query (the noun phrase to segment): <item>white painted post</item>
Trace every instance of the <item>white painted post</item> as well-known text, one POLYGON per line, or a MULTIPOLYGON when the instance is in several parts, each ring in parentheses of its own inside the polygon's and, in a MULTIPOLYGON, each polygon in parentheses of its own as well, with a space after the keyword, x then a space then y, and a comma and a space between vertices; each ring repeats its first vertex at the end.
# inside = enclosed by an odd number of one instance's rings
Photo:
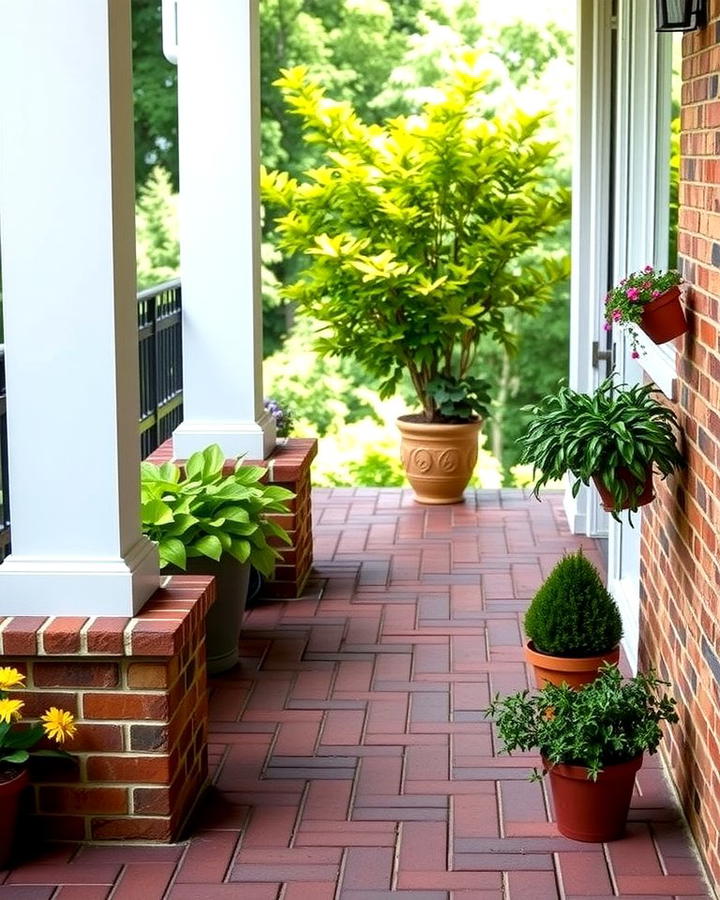
POLYGON ((175 432, 173 442, 174 456, 183 458, 211 443, 219 443, 228 458, 244 453, 251 459, 267 458, 275 444, 274 419, 264 411, 262 393, 262 322, 260 284, 259 117, 259 26, 256 0, 178 0, 178 63, 181 263, 183 295, 184 393, 185 420, 175 432))
POLYGON ((141 535, 139 518, 138 359, 135 272, 130 0, 0 0, 0 233, 2 240, 12 533, 12 553, 0 567, 0 615, 133 615, 159 584, 156 547, 141 535))

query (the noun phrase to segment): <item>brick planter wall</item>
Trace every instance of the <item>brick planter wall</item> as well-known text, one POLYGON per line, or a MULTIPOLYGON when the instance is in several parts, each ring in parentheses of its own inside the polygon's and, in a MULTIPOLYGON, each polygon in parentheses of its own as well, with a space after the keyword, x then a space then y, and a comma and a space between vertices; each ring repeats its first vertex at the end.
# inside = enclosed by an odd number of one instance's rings
POLYGON ((715 884, 720 884, 720 570, 718 534, 720 519, 720 332, 718 321, 720 290, 720 1, 710 0, 710 26, 684 37, 679 250, 683 274, 691 286, 686 295, 690 332, 682 341, 678 359, 677 411, 683 432, 688 471, 673 480, 672 489, 662 482, 657 485, 657 500, 643 512, 641 572, 641 666, 654 665, 672 684, 681 721, 669 731, 664 751, 694 834, 715 884))
POLYGON ((25 702, 24 714, 38 717, 52 704, 70 711, 77 717, 77 735, 65 746, 77 758, 78 766, 59 760, 36 760, 33 765, 32 828, 39 824, 45 837, 57 840, 175 841, 207 779, 207 690, 205 660, 205 615, 215 592, 210 578, 173 577, 166 589, 157 591, 136 618, 104 617, 11 617, 0 620, 1 665, 13 665, 26 674, 26 690, 12 693, 25 702))
MULTIPOLYGON (((311 464, 317 453, 317 439, 288 438, 286 443, 277 446, 267 460, 247 460, 246 464, 266 467, 268 473, 267 478, 269 482, 286 488, 296 494, 296 498, 290 502, 290 515, 270 515, 289 532, 292 542, 290 546, 276 540, 276 546, 283 558, 277 564, 273 579, 266 581, 263 591, 264 596, 286 599, 298 598, 311 571, 313 555, 311 492, 311 464)), ((167 441, 147 458, 157 465, 172 459, 172 441, 167 441)), ((228 465, 228 472, 232 471, 232 466, 228 465)))

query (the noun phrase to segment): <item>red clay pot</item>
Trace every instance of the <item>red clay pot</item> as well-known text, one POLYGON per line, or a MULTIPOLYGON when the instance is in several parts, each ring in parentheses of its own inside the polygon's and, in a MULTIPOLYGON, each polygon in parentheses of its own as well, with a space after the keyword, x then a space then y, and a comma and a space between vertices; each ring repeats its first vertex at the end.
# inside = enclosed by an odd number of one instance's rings
MULTIPOLYGON (((603 509, 609 512, 618 511, 630 508, 631 504, 629 500, 617 506, 612 495, 598 476, 593 475, 592 479, 601 497, 603 509)), ((637 507, 650 503, 655 497, 653 486, 653 473, 651 465, 647 471, 642 491, 636 502, 637 507)), ((621 466, 617 471, 618 478, 630 487, 637 485, 638 479, 630 470, 621 466)))
POLYGON ((688 328, 687 323, 680 300, 680 290, 679 286, 673 286, 649 303, 644 306, 642 312, 642 317, 639 324, 643 331, 657 344, 662 344, 685 333, 688 328))
POLYGON ((543 757, 543 764, 548 769, 554 804, 557 827, 561 834, 574 840, 585 842, 603 842, 620 838, 624 833, 636 775, 644 760, 641 754, 630 761, 606 767, 599 775, 597 781, 588 780, 586 767, 559 764, 553 767, 543 757))
POLYGON ((4 869, 11 856, 14 842, 19 801, 21 793, 29 781, 27 769, 21 769, 16 775, 6 780, 0 780, 0 869, 4 869))
POLYGON ((606 662, 617 664, 619 660, 620 650, 619 646, 604 654, 590 657, 566 657, 556 656, 536 650, 532 641, 528 641, 525 645, 525 658, 533 666, 537 688, 541 689, 548 683, 559 686, 565 683, 571 688, 576 689, 597 679, 599 668, 606 662))

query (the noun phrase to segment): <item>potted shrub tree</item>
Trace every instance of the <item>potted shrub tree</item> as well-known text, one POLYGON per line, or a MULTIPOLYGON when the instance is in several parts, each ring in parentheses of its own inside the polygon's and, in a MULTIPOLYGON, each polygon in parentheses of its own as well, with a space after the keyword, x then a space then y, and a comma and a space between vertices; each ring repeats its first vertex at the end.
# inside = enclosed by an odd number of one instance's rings
POLYGON ((541 688, 548 682, 558 685, 564 682, 575 689, 595 679, 600 668, 605 663, 617 663, 619 659, 619 642, 622 636, 621 616, 616 603, 604 585, 597 570, 581 552, 566 556, 557 564, 534 596, 524 618, 525 631, 529 639, 525 647, 526 659, 534 668, 537 687, 541 688))
POLYGON ((306 264, 282 294, 319 322, 323 330, 317 344, 322 353, 354 356, 379 383, 381 396, 390 397, 407 376, 422 411, 400 418, 401 454, 417 500, 426 503, 460 502, 476 461, 478 432, 490 401, 477 351, 484 335, 510 347, 514 339, 506 316, 513 312, 535 313, 569 272, 567 257, 548 256, 534 266, 528 256, 569 214, 568 192, 545 175, 555 147, 539 138, 543 115, 499 114, 485 108, 487 79, 477 54, 466 56, 418 115, 394 118, 381 126, 363 124, 349 103, 331 101, 303 67, 285 70, 278 81, 288 105, 302 119, 307 141, 321 148, 326 160, 300 183, 284 172, 262 172, 263 201, 285 213, 276 219, 280 248, 288 255, 300 254, 306 264))
POLYGON ((547 395, 532 409, 533 419, 525 433, 519 440, 522 450, 521 463, 530 463, 539 474, 533 493, 537 496, 541 487, 549 481, 561 479, 567 471, 575 475, 572 491, 575 497, 581 484, 589 484, 591 478, 601 495, 604 508, 618 518, 618 512, 624 509, 633 511, 654 499, 653 484, 653 465, 665 478, 684 463, 677 447, 673 428, 678 426, 674 412, 652 396, 659 391, 652 385, 617 386, 611 376, 601 383, 592 395, 583 394, 563 385, 556 394, 547 395))
POLYGON ((160 466, 144 461, 141 466, 142 524, 144 533, 158 544, 161 568, 169 572, 185 572, 216 576, 216 599, 207 616, 207 670, 212 675, 230 668, 238 662, 238 639, 246 602, 250 565, 266 576, 271 575, 279 553, 271 544, 273 537, 290 544, 287 532, 268 517, 267 513, 288 513, 287 501, 295 495, 283 488, 262 483, 266 473, 263 467, 244 466, 239 458, 231 474, 224 474, 225 459, 219 445, 212 445, 188 458, 183 469, 169 461, 160 466))
POLYGON ((539 693, 530 694, 526 691, 503 698, 496 697, 485 714, 494 719, 506 752, 539 749, 543 764, 542 774, 535 770, 533 777, 537 778, 549 772, 558 830, 564 835, 578 841, 599 842, 617 839, 624 831, 636 773, 641 766, 644 752, 655 753, 662 737, 661 722, 676 723, 675 700, 660 692, 663 683, 652 672, 624 681, 616 666, 606 665, 601 670, 598 678, 576 691, 566 685, 558 686, 548 683, 539 693))
POLYGON ((658 271, 649 265, 643 269, 626 277, 606 295, 605 303, 606 315, 606 329, 610 329, 614 322, 626 329, 630 335, 633 357, 639 357, 636 327, 640 327, 656 344, 662 344, 685 333, 687 329, 687 324, 680 300, 681 275, 676 270, 658 271))
POLYGON ((51 706, 41 717, 40 722, 27 727, 20 721, 24 701, 10 697, 9 691, 24 689, 25 676, 13 667, 0 667, 0 869, 4 869, 12 853, 20 795, 29 781, 27 766, 31 754, 35 756, 46 755, 60 756, 71 759, 70 755, 59 749, 33 750, 45 736, 62 745, 67 738, 72 739, 77 731, 72 713, 51 706))

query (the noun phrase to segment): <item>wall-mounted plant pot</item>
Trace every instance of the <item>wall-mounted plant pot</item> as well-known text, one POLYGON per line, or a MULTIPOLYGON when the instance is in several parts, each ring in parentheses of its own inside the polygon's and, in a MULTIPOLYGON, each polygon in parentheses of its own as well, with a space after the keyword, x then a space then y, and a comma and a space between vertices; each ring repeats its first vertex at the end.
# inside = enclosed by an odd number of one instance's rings
POLYGON ((571 839, 584 842, 602 842, 614 840, 623 836, 633 792, 636 774, 642 765, 643 755, 641 754, 630 761, 608 766, 598 775, 597 781, 588 780, 586 767, 560 764, 553 766, 543 757, 543 764, 548 769, 555 811, 557 828, 561 834, 571 839))
POLYGON ((533 666, 537 688, 541 689, 548 683, 559 686, 565 683, 571 688, 576 689, 593 681, 597 678, 600 667, 605 663, 618 664, 620 653, 619 646, 603 654, 589 657, 568 657, 556 656, 538 651, 531 640, 525 644, 525 660, 533 666))
POLYGON ((416 502, 427 504, 449 504, 463 502, 463 494, 473 472, 478 457, 478 435, 481 425, 480 420, 459 424, 427 423, 418 416, 402 416, 396 421, 401 434, 401 458, 409 481, 413 488, 416 502))
MULTIPOLYGON (((649 466, 645 478, 642 483, 642 490, 634 505, 629 499, 621 504, 617 504, 611 492, 607 489, 599 476, 593 474, 592 479, 601 497, 603 509, 609 512, 618 512, 625 509, 629 509, 633 505, 638 507, 650 503, 655 497, 653 485, 653 475, 652 466, 649 466)), ((617 471, 618 478, 630 488, 635 488, 639 482, 635 475, 628 468, 620 467, 617 471)))
POLYGON ((688 328, 682 305, 680 301, 680 290, 679 286, 673 286, 649 303, 643 307, 640 328, 657 344, 661 344, 680 336, 686 332, 688 328))
POLYGON ((9 771, 6 778, 4 772, 0 772, 0 869, 4 869, 11 858, 15 836, 20 796, 23 790, 28 783, 29 779, 27 770, 23 768, 15 773, 9 771))

